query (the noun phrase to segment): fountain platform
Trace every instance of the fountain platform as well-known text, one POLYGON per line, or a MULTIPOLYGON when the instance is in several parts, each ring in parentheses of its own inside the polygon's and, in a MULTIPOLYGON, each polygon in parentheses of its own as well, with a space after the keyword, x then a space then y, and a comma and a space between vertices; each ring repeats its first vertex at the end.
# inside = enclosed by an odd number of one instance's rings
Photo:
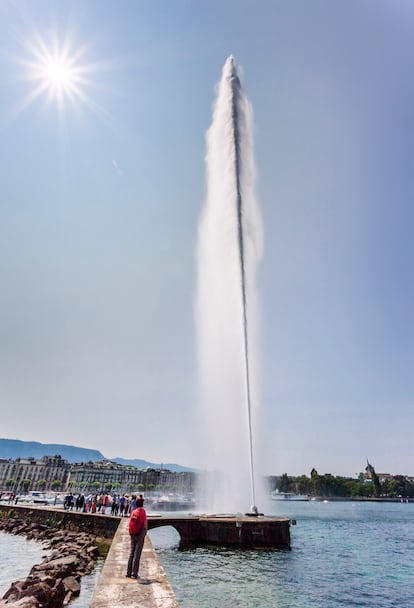
POLYGON ((220 514, 208 515, 192 515, 174 516, 152 515, 148 514, 148 529, 152 529, 163 526, 173 526, 180 535, 180 548, 208 545, 212 545, 248 549, 290 549, 290 526, 292 522, 289 518, 284 518, 268 516, 252 516, 220 514))

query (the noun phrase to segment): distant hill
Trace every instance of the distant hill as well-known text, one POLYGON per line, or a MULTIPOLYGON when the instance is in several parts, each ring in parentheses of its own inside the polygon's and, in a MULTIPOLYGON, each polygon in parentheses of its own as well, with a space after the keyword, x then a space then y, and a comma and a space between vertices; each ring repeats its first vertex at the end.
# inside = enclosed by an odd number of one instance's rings
MULTIPOLYGON (((98 450, 60 444, 43 444, 43 443, 13 439, 0 438, 0 458, 12 459, 32 457, 39 459, 45 456, 50 456, 59 455, 71 463, 92 461, 93 462, 105 460, 109 460, 124 465, 134 466, 141 469, 150 468, 160 468, 160 463, 153 463, 140 459, 128 459, 118 458, 108 459, 98 450)), ((171 471, 178 472, 193 471, 194 469, 171 463, 162 463, 163 468, 171 471)))
POLYGON ((16 440, 0 438, 0 458, 5 458, 9 459, 33 457, 37 459, 47 456, 51 456, 58 455, 72 463, 76 462, 99 461, 105 459, 100 451, 96 450, 59 444, 44 444, 37 442, 16 440))

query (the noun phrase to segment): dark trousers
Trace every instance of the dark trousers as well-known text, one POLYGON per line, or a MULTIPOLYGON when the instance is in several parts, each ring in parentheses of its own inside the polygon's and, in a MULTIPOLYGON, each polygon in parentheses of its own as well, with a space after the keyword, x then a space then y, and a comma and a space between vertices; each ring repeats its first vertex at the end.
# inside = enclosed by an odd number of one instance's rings
POLYGON ((127 576, 137 577, 139 568, 140 559, 146 534, 146 531, 143 527, 138 534, 130 536, 131 545, 130 552, 127 569, 127 576))

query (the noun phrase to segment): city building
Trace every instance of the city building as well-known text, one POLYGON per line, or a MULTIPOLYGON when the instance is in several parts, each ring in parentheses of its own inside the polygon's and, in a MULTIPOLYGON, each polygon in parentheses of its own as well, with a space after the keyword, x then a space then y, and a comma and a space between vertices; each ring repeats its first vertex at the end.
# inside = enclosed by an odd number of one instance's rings
POLYGON ((46 456, 37 460, 32 457, 12 460, 0 459, 0 491, 13 491, 17 493, 25 493, 29 491, 46 491, 50 490, 80 492, 110 492, 123 493, 156 491, 164 493, 185 494, 190 493, 194 490, 195 482, 195 474, 191 472, 174 472, 164 469, 141 469, 131 466, 123 465, 107 460, 102 461, 71 464, 59 456, 46 456))
POLYGON ((69 472, 71 464, 57 455, 55 456, 45 456, 39 460, 32 457, 24 458, 18 458, 14 460, 0 459, 0 489, 18 492, 27 492, 28 490, 63 489, 66 487, 69 472))
POLYGON ((193 491, 195 483, 195 473, 187 472, 178 473, 163 469, 155 469, 151 468, 141 469, 131 466, 118 464, 108 460, 103 461, 74 464, 71 467, 67 485, 73 492, 86 491, 104 491, 120 493, 131 492, 146 492, 150 491, 169 492, 183 494, 193 491))

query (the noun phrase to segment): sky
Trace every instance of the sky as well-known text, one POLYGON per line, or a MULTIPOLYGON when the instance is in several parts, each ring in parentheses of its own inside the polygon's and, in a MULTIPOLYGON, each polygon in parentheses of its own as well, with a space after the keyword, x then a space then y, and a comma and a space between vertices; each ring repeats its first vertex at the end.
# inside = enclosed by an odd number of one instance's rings
POLYGON ((414 475, 413 273, 414 139, 414 4, 409 0, 289 0, 160 0, 2 1, 0 7, 0 371, 1 437, 93 447, 108 457, 140 458, 203 468, 197 400, 196 339, 194 321, 197 228, 205 196, 205 134, 210 124, 216 86, 229 53, 241 68, 243 87, 253 106, 255 126, 256 189, 264 224, 264 253, 258 276, 261 387, 258 408, 262 429, 255 441, 262 453, 264 474, 310 474, 310 470, 353 476, 365 467, 367 457, 378 471, 414 475))

